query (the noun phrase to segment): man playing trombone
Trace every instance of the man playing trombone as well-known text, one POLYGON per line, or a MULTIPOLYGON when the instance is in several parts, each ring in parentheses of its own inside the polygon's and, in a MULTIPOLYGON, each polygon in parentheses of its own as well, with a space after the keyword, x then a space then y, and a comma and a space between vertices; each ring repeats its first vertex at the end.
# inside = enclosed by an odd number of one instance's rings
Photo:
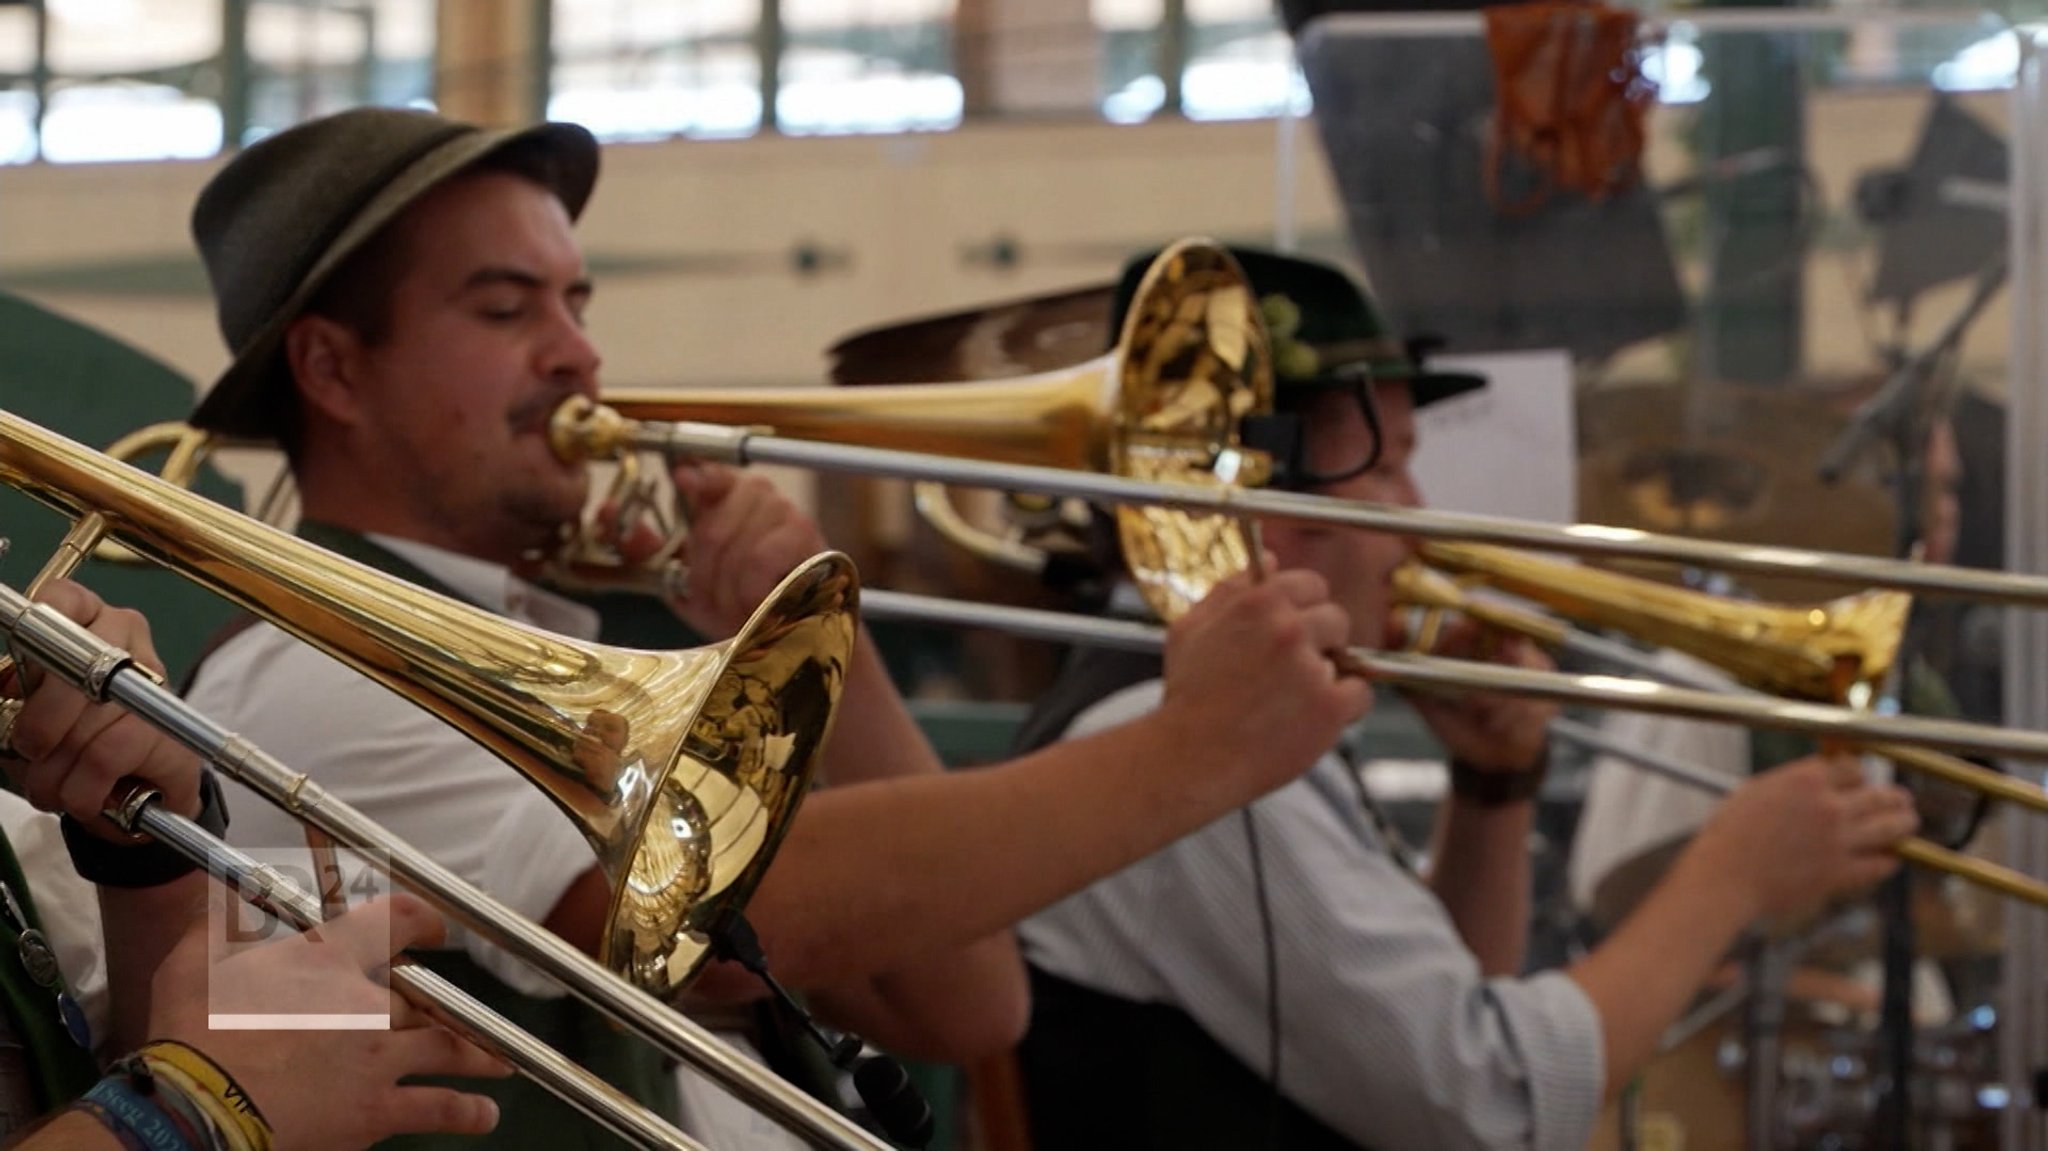
MULTIPOLYGON (((134 1147, 252 1147, 254 1139, 274 1139, 279 1147, 343 1150, 409 1132, 487 1133, 497 1121, 497 1107, 486 1097, 400 1081, 418 1075, 503 1075, 507 1069, 394 997, 376 973, 403 949, 441 941, 442 920, 410 895, 356 909, 311 934, 235 948, 209 934, 209 901, 228 897, 203 874, 159 844, 129 845, 101 814, 124 779, 155 787, 166 807, 218 831, 225 815, 218 789, 195 757, 132 714, 114 705, 96 704, 52 676, 27 689, 19 705, 0 708, 0 760, 13 787, 44 811, 62 814, 69 862, 26 857, 23 870, 33 889, 77 898, 77 874, 97 884, 108 999, 100 1035, 80 1034, 85 1013, 69 1001, 78 966, 29 971, 46 989, 27 1002, 8 996, 6 1046, 37 1053, 36 1065, 0 1078, 0 1106, 12 1120, 42 1114, 34 1124, 0 1130, 0 1142, 37 1151, 134 1147), (215 1030, 209 1017, 227 1006, 303 1004, 309 998, 351 1012, 390 1015, 389 1030, 215 1030), (38 1046, 30 1036, 61 1014, 73 1048, 38 1046), (252 1106, 236 1108, 236 1091, 252 1106)), ((161 673, 141 616, 108 607, 79 585, 59 581, 44 589, 40 600, 161 673)), ((11 921, 7 927, 27 967, 32 950, 52 942, 61 961, 77 952, 11 921)), ((28 894, 10 889, 2 895, 10 919, 34 914, 28 894)), ((0 694, 19 698, 25 687, 10 672, 0 694)))
MULTIPOLYGON (((202 192, 193 222, 235 361, 192 416, 197 426, 234 436, 277 439, 287 452, 314 543, 552 631, 588 632, 592 618, 523 578, 578 517, 588 490, 585 470, 557 462, 545 437, 549 413, 570 396, 596 396, 599 355, 582 329, 592 290, 571 228, 594 184, 599 154, 589 134, 566 124, 492 133, 419 112, 361 108, 285 131, 242 152, 202 192)), ((888 681, 871 642, 860 640, 824 768, 832 786, 808 801, 749 908, 779 975, 833 1015, 899 1051, 959 1058, 1009 1045, 1024 1025, 1027 989, 1008 929, 1019 919, 1299 774, 1370 702, 1364 686, 1332 677, 1326 656, 1350 628, 1317 579, 1292 574, 1260 586, 1232 585, 1177 627, 1167 661, 1168 699, 1156 719, 985 771, 946 776, 888 681), (1246 655, 1261 659, 1277 692, 1250 716, 1233 704, 1246 655)), ((610 895, 583 839, 541 795, 457 732, 271 627, 258 625, 228 639, 202 665, 189 696, 195 704, 566 939, 595 951, 610 895)), ((674 483, 693 513, 685 616, 707 636, 727 636, 791 567, 824 546, 816 527, 756 476, 684 465, 674 483)), ((472 942, 433 961, 480 997, 538 1015, 545 986, 496 949, 472 942)), ((659 1069, 573 1009, 553 1014, 561 1044, 643 1098, 660 1099, 659 1069)), ((536 1092, 507 1083, 502 1138, 552 1148, 583 1137, 587 1125, 536 1092)), ((253 801, 237 804, 239 840, 270 848, 299 841, 296 826, 253 801)), ((715 968, 701 986, 725 998, 752 992, 715 968)))
MULTIPOLYGON (((1754 921, 1801 915, 1837 894, 1874 883, 1896 866, 1887 848, 1912 832, 1916 817, 1902 790, 1868 786, 1852 763, 1811 758, 1753 780, 1733 794, 1658 889, 1606 945, 1565 970, 1522 976, 1531 895, 1527 846, 1552 707, 1507 697, 1414 697, 1415 708, 1451 755, 1451 790, 1422 871, 1364 792, 1355 749, 1338 740, 1310 774, 1029 920, 1021 933, 1033 973, 1034 1021, 1021 1054, 1034 1136, 1042 1146, 1068 1148, 1381 1147, 1578 1149, 1586 1142, 1603 1099, 1627 1082, 1739 934, 1754 921)), ((1278 406, 1301 417, 1304 438, 1287 470, 1290 486, 1338 497, 1413 506, 1421 500, 1407 467, 1416 446, 1415 409, 1476 383, 1426 370, 1389 334, 1359 289, 1332 266, 1251 251, 1236 253, 1274 326, 1278 406)), ((1401 641, 1389 623, 1392 575, 1412 546, 1394 536, 1273 521, 1263 535, 1280 571, 1325 579, 1353 621, 1348 643, 1378 648, 1401 641)), ((1082 651, 1025 727, 1025 746, 1096 734, 1147 716, 1159 701, 1158 668, 1143 658, 1082 651)), ((1534 666, 1543 658, 1516 638, 1490 643, 1470 627, 1449 629, 1440 653, 1534 666)), ((1138 260, 1125 277, 1125 299, 1146 261, 1138 260)))

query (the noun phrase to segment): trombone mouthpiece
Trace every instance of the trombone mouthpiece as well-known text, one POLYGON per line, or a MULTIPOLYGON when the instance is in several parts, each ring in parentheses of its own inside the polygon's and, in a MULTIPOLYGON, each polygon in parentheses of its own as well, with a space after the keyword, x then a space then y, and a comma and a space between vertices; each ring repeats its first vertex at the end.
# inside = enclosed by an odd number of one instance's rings
POLYGON ((566 464, 610 458, 624 454, 633 448, 632 434, 635 423, 611 408, 597 403, 585 396, 574 396, 561 403, 550 416, 548 428, 549 444, 555 455, 566 464))

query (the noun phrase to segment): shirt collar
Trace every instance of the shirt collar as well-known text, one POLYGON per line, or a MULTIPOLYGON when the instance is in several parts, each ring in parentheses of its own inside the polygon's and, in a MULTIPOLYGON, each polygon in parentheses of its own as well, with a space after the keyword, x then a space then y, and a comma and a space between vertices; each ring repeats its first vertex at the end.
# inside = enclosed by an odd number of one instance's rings
POLYGON ((594 640, 599 632, 600 617, 597 610, 554 593, 521 578, 505 566, 413 540, 374 534, 367 537, 420 568, 464 597, 493 612, 572 638, 594 640))

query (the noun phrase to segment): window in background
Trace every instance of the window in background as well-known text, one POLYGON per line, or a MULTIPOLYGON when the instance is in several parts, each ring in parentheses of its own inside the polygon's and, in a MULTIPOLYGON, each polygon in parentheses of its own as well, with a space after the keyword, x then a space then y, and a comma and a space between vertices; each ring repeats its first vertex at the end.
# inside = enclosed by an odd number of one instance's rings
POLYGON ((784 44, 778 71, 777 127, 788 133, 884 132, 951 128, 960 124, 963 104, 962 88, 954 71, 951 44, 952 0, 781 0, 780 13, 784 44))
POLYGON ((1167 105, 1167 87, 1161 75, 1162 29, 1170 6, 1163 0, 1090 0, 1095 26, 1103 40, 1102 111, 1105 117, 1115 123, 1137 123, 1148 119, 1167 105))
POLYGON ((362 105, 427 105, 433 94, 434 0, 246 0, 247 100, 243 144, 307 119, 362 105))
POLYGON ((553 0, 549 118, 580 122, 603 140, 657 139, 676 136, 722 137, 751 135, 762 123, 761 77, 758 30, 762 14, 761 0, 692 0, 688 3, 649 4, 641 0, 553 0))
POLYGON ((435 0, 46 0, 47 24, 42 59, 38 60, 36 12, 29 4, 0 4, 0 163, 112 161, 203 158, 305 119, 357 105, 422 103, 431 96, 435 0))
POLYGON ((34 12, 26 6, 0 6, 0 164, 26 163, 34 159, 37 149, 36 102, 36 20, 34 12))
MULTIPOLYGON (((47 0, 48 103, 42 111, 38 152, 51 161, 107 161, 206 157, 218 151, 223 137, 219 82, 222 54, 222 0, 47 0)), ((31 123, 34 117, 32 84, 28 101, 31 123)))
POLYGON ((1271 117, 1290 111, 1306 114, 1310 97, 1295 65, 1292 42, 1277 19, 1271 0, 1185 0, 1187 54, 1182 74, 1182 109, 1189 118, 1201 120, 1271 117))

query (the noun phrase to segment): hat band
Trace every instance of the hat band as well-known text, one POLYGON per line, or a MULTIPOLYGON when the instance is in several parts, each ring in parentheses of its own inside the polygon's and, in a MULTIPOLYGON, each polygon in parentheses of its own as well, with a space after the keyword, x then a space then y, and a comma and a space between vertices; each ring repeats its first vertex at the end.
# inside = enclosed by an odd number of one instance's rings
POLYGON ((1316 354, 1320 363, 1331 366, 1354 362, 1392 359, 1405 360, 1408 354, 1406 347, 1397 341, 1385 338, 1374 338, 1308 345, 1316 354))

